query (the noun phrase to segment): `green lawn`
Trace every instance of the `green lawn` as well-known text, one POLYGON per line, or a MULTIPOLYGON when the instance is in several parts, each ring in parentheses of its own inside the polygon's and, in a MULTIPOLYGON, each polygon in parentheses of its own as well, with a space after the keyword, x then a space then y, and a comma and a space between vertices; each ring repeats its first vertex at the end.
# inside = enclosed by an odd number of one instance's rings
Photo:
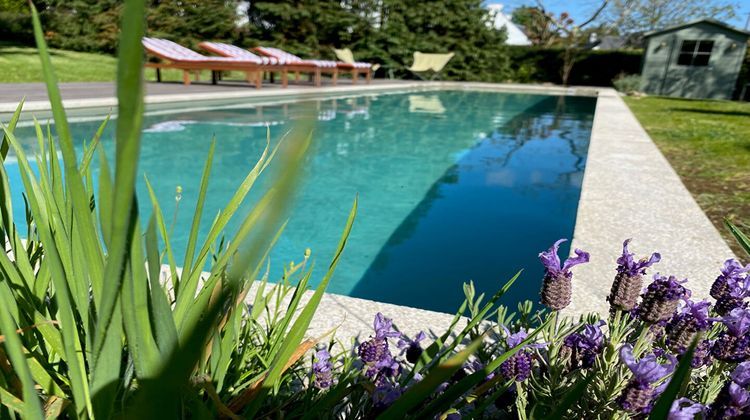
POLYGON ((741 254, 741 250, 721 222, 724 216, 742 225, 750 226, 750 104, 725 101, 694 100, 654 97, 635 98, 628 96, 625 100, 640 122, 667 158, 704 211, 716 226, 736 253, 741 254))
MULTIPOLYGON (((114 81, 116 72, 116 57, 102 54, 77 52, 65 50, 51 49, 51 57, 59 82, 114 81)), ((20 46, 0 44, 0 83, 42 82, 40 61, 35 48, 20 46)), ((173 70, 162 70, 162 78, 166 81, 182 81, 182 72, 173 70)), ((147 68, 145 72, 147 80, 155 81, 155 71, 147 68)), ((205 71, 200 74, 202 81, 210 80, 210 72, 205 71)), ((242 79, 243 74, 238 74, 235 78, 242 79)), ((233 75, 224 78, 230 80, 233 75)))
MULTIPOLYGON (((51 56, 59 82, 110 81, 114 80, 116 71, 116 59, 112 56, 52 49, 51 56)), ((0 45, 0 83, 41 82, 42 78, 40 61, 35 48, 0 45)))

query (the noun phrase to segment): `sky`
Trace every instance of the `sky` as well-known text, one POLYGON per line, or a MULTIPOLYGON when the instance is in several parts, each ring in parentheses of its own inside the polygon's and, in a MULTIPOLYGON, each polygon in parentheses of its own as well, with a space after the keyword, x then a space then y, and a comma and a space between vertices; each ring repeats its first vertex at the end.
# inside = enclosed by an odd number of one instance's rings
MULTIPOLYGON (((580 22, 588 18, 596 9, 601 4, 601 0, 543 0, 543 3, 547 9, 556 14, 567 11, 576 22, 580 22)), ((739 9, 736 13, 738 17, 726 23, 741 29, 745 28, 746 22, 750 13, 750 0, 734 0, 734 3, 739 4, 739 9)), ((537 2, 534 0, 491 0, 484 3, 500 3, 504 5, 503 12, 509 14, 512 12, 513 8, 524 5, 533 5, 537 2)), ((680 0, 671 0, 675 2, 680 0)))

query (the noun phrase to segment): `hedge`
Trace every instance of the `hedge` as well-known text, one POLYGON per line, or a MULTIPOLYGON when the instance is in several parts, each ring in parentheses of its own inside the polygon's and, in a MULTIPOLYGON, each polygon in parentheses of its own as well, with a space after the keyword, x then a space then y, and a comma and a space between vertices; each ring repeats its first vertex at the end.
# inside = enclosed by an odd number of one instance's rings
MULTIPOLYGON (((612 80, 620 74, 639 74, 643 54, 641 50, 596 51, 589 50, 581 52, 578 60, 572 70, 568 84, 572 85, 595 86, 612 86, 612 80)), ((519 46, 511 46, 509 50, 513 81, 524 83, 545 83, 562 84, 561 71, 563 63, 563 56, 564 50, 559 48, 546 48, 519 46)))

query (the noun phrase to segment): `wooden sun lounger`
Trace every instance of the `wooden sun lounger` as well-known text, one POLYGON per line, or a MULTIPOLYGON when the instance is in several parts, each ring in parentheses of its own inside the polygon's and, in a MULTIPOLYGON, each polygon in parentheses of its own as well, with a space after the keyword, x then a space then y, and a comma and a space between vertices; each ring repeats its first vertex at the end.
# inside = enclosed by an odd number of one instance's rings
POLYGON ((188 86, 191 82, 190 73, 198 74, 200 70, 210 70, 212 74, 212 82, 216 84, 217 78, 216 73, 222 71, 236 71, 245 72, 249 83, 254 84, 256 88, 261 88, 263 71, 276 72, 281 72, 282 86, 286 87, 288 83, 288 69, 283 65, 267 63, 262 60, 255 61, 244 58, 220 57, 208 57, 168 40, 144 37, 142 42, 147 53, 163 61, 158 63, 148 62, 144 66, 157 69, 157 81, 160 81, 160 69, 165 68, 183 70, 183 83, 188 86))
POLYGON ((315 74, 315 82, 316 86, 320 86, 320 81, 321 73, 333 73, 333 84, 335 85, 337 81, 337 77, 339 73, 352 73, 353 84, 357 82, 357 75, 364 74, 368 83, 371 81, 371 65, 368 63, 348 63, 326 60, 305 60, 297 56, 276 48, 259 46, 253 50, 265 56, 275 58, 286 63, 290 71, 295 71, 295 80, 299 80, 299 72, 309 72, 315 74))

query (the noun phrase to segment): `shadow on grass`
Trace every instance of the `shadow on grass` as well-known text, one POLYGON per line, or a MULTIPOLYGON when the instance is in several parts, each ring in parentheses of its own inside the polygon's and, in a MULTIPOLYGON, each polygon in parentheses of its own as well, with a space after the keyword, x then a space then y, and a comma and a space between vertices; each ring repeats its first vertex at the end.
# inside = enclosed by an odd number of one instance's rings
POLYGON ((685 112, 716 115, 734 116, 738 116, 745 117, 750 116, 750 111, 723 110, 710 109, 688 108, 670 108, 670 111, 679 112, 685 112))

